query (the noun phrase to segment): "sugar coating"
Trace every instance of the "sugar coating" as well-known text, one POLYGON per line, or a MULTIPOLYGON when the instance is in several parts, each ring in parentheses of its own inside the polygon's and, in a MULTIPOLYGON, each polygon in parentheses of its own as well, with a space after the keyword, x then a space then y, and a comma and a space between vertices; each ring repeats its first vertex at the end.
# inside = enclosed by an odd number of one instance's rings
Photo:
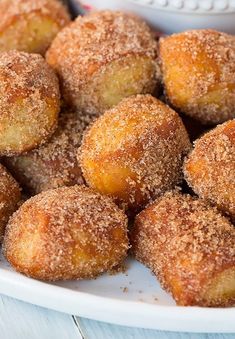
POLYGON ((173 105, 184 113, 199 120, 205 124, 213 124, 220 123, 235 117, 235 113, 234 109, 235 103, 235 81, 234 77, 235 69, 235 38, 234 36, 212 30, 194 30, 176 34, 174 34, 169 37, 160 39, 160 62, 162 70, 163 82, 168 99, 173 105))
MULTIPOLYGON (((151 59, 156 68, 157 43, 147 24, 140 19, 132 15, 116 11, 100 11, 89 14, 83 17, 79 16, 75 21, 61 31, 56 37, 46 55, 47 60, 56 70, 60 77, 65 97, 69 103, 81 106, 89 113, 94 113, 95 108, 99 107, 99 93, 97 93, 97 82, 99 79, 98 75, 103 74, 108 68, 111 76, 113 71, 109 67, 113 61, 123 61, 119 67, 125 69, 131 67, 127 61, 132 57, 134 61, 141 57, 146 58, 146 62, 151 59)), ((156 82, 155 75, 151 75, 154 79, 142 79, 146 84, 151 82, 154 85, 148 86, 154 88, 156 82)))
POLYGON ((21 153, 45 142, 54 131, 57 124, 57 117, 60 107, 60 97, 59 86, 57 78, 50 66, 46 63, 41 55, 37 54, 31 54, 15 51, 0 53, 0 107, 1 115, 0 120, 1 124, 0 133, 0 150, 1 154, 9 155, 21 153), (5 144, 6 134, 9 139, 9 129, 15 125, 15 133, 11 133, 12 140, 17 134, 17 145, 13 146, 5 144))
POLYGON ((125 257, 128 249, 127 224, 127 219, 125 215, 113 202, 110 198, 101 195, 84 186, 76 185, 72 187, 65 187, 43 192, 26 201, 13 216, 8 225, 3 247, 5 256, 15 269, 27 275, 44 280, 57 280, 91 278, 120 264, 125 257))
POLYGON ((107 111, 89 127, 84 135, 79 155, 84 178, 89 185, 102 193, 112 195, 124 208, 138 209, 167 190, 172 188, 182 180, 182 163, 184 158, 191 146, 186 130, 178 114, 160 101, 150 95, 138 95, 124 99, 115 107, 107 111))
POLYGON ((71 186, 77 184, 82 184, 83 182, 80 166, 77 159, 77 151, 80 146, 83 133, 85 129, 88 125, 91 119, 87 116, 77 113, 79 112, 64 110, 59 117, 58 128, 49 141, 37 149, 20 156, 10 157, 3 159, 6 165, 18 180, 30 193, 35 194, 39 193, 42 191, 63 186, 71 186))
POLYGON ((2 240, 6 224, 7 224, 9 218, 13 213, 16 209, 21 196, 20 189, 18 184, 14 179, 0 163, 0 240, 2 240))
POLYGON ((184 170, 185 178, 194 191, 202 198, 217 206, 220 210, 235 220, 235 120, 232 120, 218 126, 209 132, 205 134, 194 143, 194 148, 186 160, 184 166, 184 170))
MULTIPOLYGON (((36 37, 37 40, 38 30, 30 30, 29 21, 33 21, 41 19, 50 20, 52 25, 50 30, 54 29, 54 37, 58 31, 70 22, 69 14, 60 1, 54 0, 9 0, 0 0, 0 7, 1 18, 0 23, 0 51, 8 50, 7 43, 3 35, 10 32, 16 23, 20 24, 20 29, 12 31, 14 35, 14 45, 16 49, 21 50, 27 40, 33 42, 36 37), (22 29, 25 34, 22 38, 22 29)), ((42 45, 36 48, 35 52, 45 53, 45 52, 53 38, 50 32, 44 32, 44 40, 42 45)), ((8 36, 13 40, 13 37, 8 36)), ((43 25, 43 22, 39 23, 43 25)))
POLYGON ((235 270, 235 229, 228 219, 222 216, 217 209, 205 204, 202 200, 176 192, 168 192, 161 197, 139 214, 136 218, 131 237, 132 241, 133 251, 137 259, 146 265, 156 274, 162 285, 167 291, 171 293, 179 305, 222 306, 227 306, 235 303, 235 295, 222 297, 214 300, 208 300, 205 292, 218 274, 222 273, 229 269, 235 270))

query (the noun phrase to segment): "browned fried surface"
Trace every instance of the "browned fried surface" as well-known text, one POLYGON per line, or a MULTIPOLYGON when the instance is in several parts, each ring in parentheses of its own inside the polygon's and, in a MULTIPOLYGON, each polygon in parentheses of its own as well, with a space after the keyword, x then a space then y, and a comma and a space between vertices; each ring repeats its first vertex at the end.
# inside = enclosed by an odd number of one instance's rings
POLYGON ((60 1, 54 0, 0 0, 0 51, 5 51, 11 49, 21 50, 26 52, 45 53, 51 42, 61 28, 70 22, 69 15, 65 7, 61 3, 60 1))
POLYGON ((117 201, 127 207, 135 210, 142 207, 153 198, 173 187, 181 181, 182 175, 182 164, 183 158, 190 148, 189 138, 182 122, 178 114, 160 101, 149 95, 137 95, 122 100, 120 104, 105 113, 94 122, 85 134, 81 148, 81 165, 85 179, 90 186, 102 193, 113 196, 117 201))
POLYGON ((233 293, 221 297, 211 298, 205 293, 214 281, 219 275, 227 270, 232 269, 235 273, 235 229, 228 219, 224 217, 215 209, 206 204, 201 200, 189 196, 174 192, 168 192, 139 214, 136 219, 132 233, 132 241, 133 251, 137 259, 146 265, 156 274, 164 288, 171 293, 179 305, 223 306, 227 306, 235 303, 235 291, 233 283, 233 293))
POLYGON ((16 210, 18 202, 19 202, 21 194, 20 193, 20 189, 17 183, 1 164, 0 165, 0 240, 2 240, 2 237, 4 233, 5 227, 11 214, 16 210))
POLYGON ((235 120, 232 120, 218 126, 214 129, 206 134, 195 142, 195 146, 185 163, 184 168, 185 177, 188 183, 198 195, 215 205, 226 214, 230 215, 233 220, 235 220, 235 120))
POLYGON ((7 155, 18 154, 31 149, 45 142, 55 129, 57 122, 57 117, 60 106, 60 97, 58 81, 53 71, 40 55, 14 51, 0 53, 0 109, 1 113, 0 120, 0 153, 7 155))
MULTIPOLYGON (((53 42, 47 54, 47 60, 57 71, 61 79, 64 94, 69 104, 72 104, 90 113, 99 113, 99 110, 104 108, 100 101, 103 94, 98 92, 104 84, 99 84, 99 75, 103 74, 108 69, 107 81, 114 76, 111 63, 117 60, 119 69, 123 69, 123 74, 119 75, 125 78, 125 68, 130 70, 132 62, 139 58, 144 58, 146 65, 149 59, 153 64, 153 71, 149 71, 149 78, 145 80, 145 77, 139 78, 137 82, 144 82, 141 86, 137 83, 137 91, 140 87, 143 92, 153 92, 156 81, 155 76, 156 42, 152 33, 146 24, 139 19, 131 15, 120 12, 104 11, 100 11, 83 17, 79 17, 70 25, 61 31, 53 42)), ((126 87, 126 83, 121 83, 121 79, 114 79, 118 82, 110 84, 111 87, 126 87)), ((135 69, 132 70, 134 74, 135 69)))
POLYGON ((83 186, 76 186, 60 188, 44 192, 26 201, 14 215, 9 222, 4 242, 4 254, 7 259, 16 270, 34 278, 45 280, 57 280, 91 278, 120 264, 125 257, 128 249, 127 226, 127 219, 123 212, 114 204, 110 198, 102 196, 83 186))
POLYGON ((4 162, 14 176, 21 184, 25 188, 32 194, 36 194, 48 189, 55 188, 62 186, 71 186, 77 184, 82 184, 83 182, 80 166, 77 159, 77 150, 81 143, 82 135, 90 120, 89 117, 82 115, 77 112, 67 111, 63 111, 60 116, 58 128, 50 140, 39 148, 21 156, 9 157, 4 159, 4 162))
POLYGON ((235 68, 235 37, 227 34, 211 30, 194 30, 169 36, 160 40, 160 55, 163 77, 163 81, 168 98, 174 106, 186 114, 197 119, 205 124, 214 124, 222 122, 235 117, 235 113, 234 109, 235 103, 235 82, 234 78, 235 68))

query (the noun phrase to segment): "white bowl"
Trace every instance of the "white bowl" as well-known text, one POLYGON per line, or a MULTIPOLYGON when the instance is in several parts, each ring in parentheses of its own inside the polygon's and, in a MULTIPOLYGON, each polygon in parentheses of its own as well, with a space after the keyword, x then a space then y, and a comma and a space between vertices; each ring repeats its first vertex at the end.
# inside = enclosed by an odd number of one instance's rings
POLYGON ((235 34, 235 0, 80 0, 69 0, 73 5, 75 11, 84 13, 91 10, 102 9, 118 9, 126 11, 133 12, 142 17, 151 25, 156 29, 168 34, 169 33, 183 31, 188 29, 211 28, 230 33, 235 34))

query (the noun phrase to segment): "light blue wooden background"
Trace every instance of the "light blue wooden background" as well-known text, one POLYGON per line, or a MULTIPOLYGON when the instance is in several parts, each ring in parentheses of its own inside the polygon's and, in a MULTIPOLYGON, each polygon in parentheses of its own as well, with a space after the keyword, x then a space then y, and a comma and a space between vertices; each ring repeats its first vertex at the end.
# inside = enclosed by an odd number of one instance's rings
POLYGON ((117 326, 75 317, 24 303, 8 297, 0 295, 0 339, 114 339, 199 339, 230 339, 235 338, 235 334, 190 334, 176 333, 140 329, 117 326))

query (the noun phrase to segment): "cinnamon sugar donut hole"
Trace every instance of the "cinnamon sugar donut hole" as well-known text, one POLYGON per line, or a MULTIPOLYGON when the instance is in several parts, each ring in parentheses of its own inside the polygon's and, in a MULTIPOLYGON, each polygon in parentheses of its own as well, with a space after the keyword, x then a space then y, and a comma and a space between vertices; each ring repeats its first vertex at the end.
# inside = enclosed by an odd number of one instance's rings
POLYGON ((139 214, 135 221, 131 236, 132 249, 136 258, 151 269, 156 275, 164 289, 171 293, 178 305, 189 306, 204 306, 223 307, 235 304, 235 229, 228 219, 224 217, 214 208, 205 204, 202 200, 175 192, 168 192, 139 214))
POLYGON ((235 119, 234 119, 216 127, 216 128, 207 133, 195 142, 194 148, 186 160, 184 166, 184 170, 185 178, 190 187, 202 198, 217 206, 222 212, 230 216, 233 221, 235 221, 235 119))
POLYGON ((98 114, 115 105, 123 98, 134 94, 143 93, 152 93, 155 89, 158 75, 156 62, 157 44, 152 33, 147 25, 141 20, 133 15, 120 12, 110 11, 99 11, 83 17, 79 17, 70 25, 61 31, 56 37, 46 55, 48 63, 57 71, 60 78, 64 97, 68 104, 72 105, 81 110, 91 114, 98 114))
POLYGON ((0 163, 0 243, 4 234, 5 227, 7 223, 9 218, 13 213, 16 210, 18 202, 20 201, 21 196, 20 189, 18 184, 14 179, 0 163))
POLYGON ((45 142, 54 131, 57 124, 57 118, 60 107, 60 97, 58 80, 54 72, 40 54, 31 54, 14 51, 0 53, 0 151, 0 155, 15 155, 32 149, 45 142))
POLYGON ((127 226, 127 219, 123 212, 113 202, 110 198, 101 195, 84 186, 65 187, 43 192, 26 201, 13 216, 8 224, 3 247, 3 251, 6 258, 15 270, 33 278, 50 281, 60 280, 92 278, 120 264, 126 256, 128 247, 127 226))
POLYGON ((117 203, 128 209, 135 211, 143 207, 152 199, 181 182, 182 174, 182 165, 184 156, 189 150, 191 145, 185 128, 178 114, 160 101, 150 95, 138 95, 123 99, 116 107, 107 111, 94 122, 84 135, 79 155, 82 171, 87 184, 101 193, 112 196, 117 203))
POLYGON ((227 34, 211 30, 192 30, 160 39, 160 57, 164 87, 169 101, 175 108, 205 124, 217 124, 235 117, 235 48, 235 37, 227 34))
POLYGON ((5 157, 4 163, 14 176, 29 193, 36 194, 49 189, 64 186, 71 186, 77 184, 82 184, 83 180, 79 163, 77 159, 77 150, 81 143, 82 135, 90 120, 89 118, 76 112, 64 110, 60 115, 59 118, 58 128, 48 142, 36 149, 19 156, 9 157, 5 157))
POLYGON ((60 1, 56 0, 0 0, 0 51, 17 50, 33 53, 37 53, 44 54, 52 41, 56 35, 64 26, 70 22, 69 14, 60 1))

